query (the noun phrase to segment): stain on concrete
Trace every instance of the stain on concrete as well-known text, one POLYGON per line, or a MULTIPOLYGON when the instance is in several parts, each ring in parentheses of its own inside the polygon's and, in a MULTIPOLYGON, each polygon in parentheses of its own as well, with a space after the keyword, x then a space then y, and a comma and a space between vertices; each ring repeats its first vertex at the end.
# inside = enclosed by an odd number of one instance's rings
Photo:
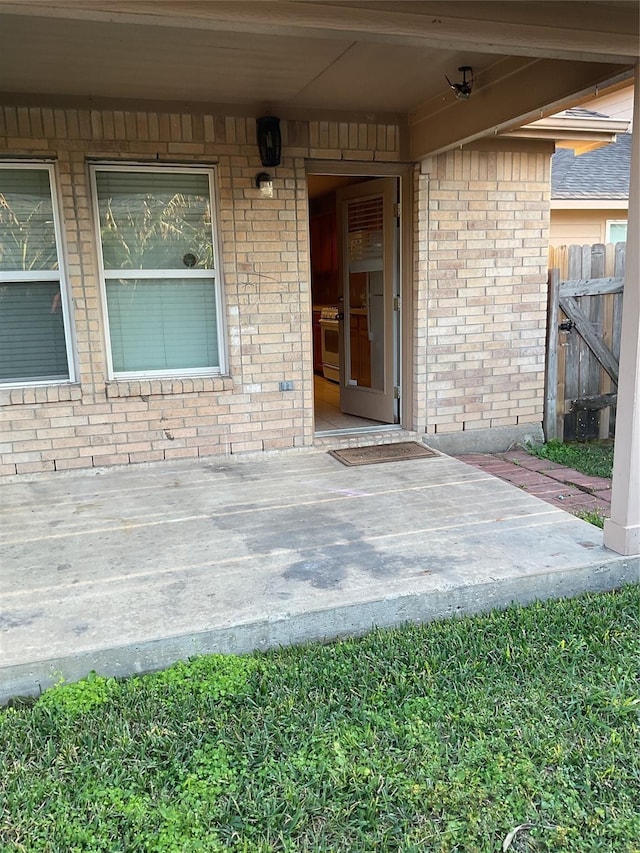
POLYGON ((282 575, 287 580, 292 580, 309 583, 312 587, 320 589, 330 589, 339 587, 346 574, 345 567, 329 556, 320 552, 311 552, 307 558, 293 564, 282 575))
POLYGON ((0 631, 6 631, 14 628, 30 626, 38 619, 44 615, 44 610, 38 610, 29 611, 23 610, 19 610, 12 613, 6 612, 0 613, 0 631))
POLYGON ((424 563, 405 557, 397 557, 387 552, 380 552, 370 544, 359 540, 350 543, 333 545, 321 550, 303 549, 301 553, 303 558, 290 566, 283 574, 284 579, 308 582, 314 587, 322 589, 339 588, 341 582, 350 574, 364 574, 376 579, 411 576, 425 571, 424 563))
POLYGON ((373 543, 366 541, 366 527, 347 521, 342 514, 334 509, 315 506, 312 512, 306 507, 287 509, 287 527, 275 523, 271 511, 215 517, 213 522, 219 530, 233 532, 243 536, 248 552, 267 555, 283 550, 295 552, 294 560, 281 576, 286 580, 307 583, 317 589, 336 589, 351 574, 363 574, 377 579, 391 577, 414 575, 432 567, 406 556, 398 557, 388 551, 379 551, 373 543))
POLYGON ((287 509, 285 526, 280 520, 277 524, 273 518, 282 514, 281 510, 251 512, 251 505, 247 504, 242 508, 247 511, 236 514, 215 516, 213 522, 217 529, 239 533, 246 542, 249 552, 269 554, 274 551, 283 549, 300 551, 311 548, 322 549, 335 543, 355 542, 362 538, 361 531, 354 525, 326 509, 315 507, 311 510, 307 507, 292 507, 287 509))
POLYGON ((186 579, 178 579, 170 582, 162 587, 159 591, 160 595, 156 605, 162 612, 166 613, 168 619, 172 619, 174 615, 180 612, 185 600, 188 600, 188 583, 186 579))
POLYGON ((100 501, 96 500, 92 501, 87 501, 81 504, 77 504, 72 513, 77 514, 84 512, 90 512, 101 508, 102 505, 100 501))
POLYGON ((264 476, 257 472, 247 469, 243 466, 237 465, 221 466, 211 465, 206 465, 200 470, 206 471, 214 475, 218 475, 223 479, 238 482, 250 482, 263 480, 264 476))

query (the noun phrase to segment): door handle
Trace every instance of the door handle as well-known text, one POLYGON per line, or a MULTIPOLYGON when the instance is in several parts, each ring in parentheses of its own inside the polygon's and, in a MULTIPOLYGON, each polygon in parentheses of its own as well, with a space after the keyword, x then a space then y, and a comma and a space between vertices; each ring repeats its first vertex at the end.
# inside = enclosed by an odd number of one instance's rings
POLYGON ((340 321, 344 320, 344 314, 343 312, 339 312, 336 314, 336 318, 339 322, 340 321))

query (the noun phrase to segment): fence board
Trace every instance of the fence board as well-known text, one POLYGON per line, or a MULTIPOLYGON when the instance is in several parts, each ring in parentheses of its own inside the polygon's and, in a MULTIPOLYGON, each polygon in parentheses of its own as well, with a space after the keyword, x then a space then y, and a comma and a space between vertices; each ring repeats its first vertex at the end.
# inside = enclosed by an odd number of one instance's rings
POLYGON ((568 278, 571 280, 582 278, 583 261, 582 246, 573 245, 568 247, 568 278))
MULTIPOLYGON (((604 345, 612 352, 613 312, 613 302, 615 298, 615 294, 603 294, 601 298, 602 306, 602 340, 604 345)), ((599 417, 599 421, 598 438, 603 439, 608 438, 611 430, 611 404, 604 408, 599 417)), ((600 391, 602 395, 606 396, 611 394, 613 386, 610 376, 605 372, 601 372, 600 381, 600 391)), ((611 267, 613 265, 614 257, 607 258, 611 267)), ((614 355, 616 362, 619 362, 618 358, 614 355)), ((613 404, 617 403, 617 399, 612 401, 613 404)))
POLYGON ((605 277, 611 277, 614 275, 615 255, 615 244, 605 244, 605 271, 604 273, 605 277))
MULTIPOLYGON (((589 255, 590 257, 590 278, 601 278, 605 276, 605 244, 594 244, 591 248, 591 252, 583 254, 583 269, 589 269, 589 255)), ((584 249, 590 248, 585 245, 584 249)))
POLYGON ((618 277, 605 277, 607 278, 585 279, 581 279, 573 281, 562 281, 560 288, 560 294, 563 296, 580 296, 612 294, 622 292, 624 283, 623 279, 618 277))
MULTIPOLYGON (((622 290, 612 298, 612 319, 611 350, 615 358, 619 361, 620 355, 620 344, 622 324, 622 314, 623 294, 622 290)), ((614 276, 624 278, 624 274, 626 255, 626 243, 618 243, 615 247, 615 253, 614 276)), ((610 429, 609 434, 614 436, 615 432, 616 407, 613 406, 610 411, 610 429)))
MULTIPOLYGON (((602 363, 596 350, 585 338, 585 342, 596 356, 596 360, 587 355, 587 367, 581 392, 581 398, 585 398, 592 394, 593 389, 603 390, 604 374, 600 367, 602 363)), ((589 320, 590 326, 595 332, 595 340, 602 343, 604 351, 610 353, 603 340, 604 301, 591 290, 591 295, 585 300, 587 304, 583 309, 589 320)), ((591 254, 591 267, 590 274, 592 279, 601 279, 605 276, 606 262, 606 246, 602 244, 597 244, 592 247, 591 254)), ((592 428, 599 437, 600 433, 600 416, 592 410, 583 408, 583 412, 576 415, 579 426, 578 432, 586 435, 591 433, 592 428)), ((611 355, 611 363, 617 368, 617 361, 611 355)), ((583 265, 589 263, 588 254, 583 265)))
POLYGON ((559 273, 558 269, 551 269, 549 276, 548 307, 547 338, 545 372, 545 392, 546 402, 544 412, 544 433, 546 442, 559 437, 558 410, 557 404, 558 398, 558 355, 559 347, 558 336, 559 312, 559 273))

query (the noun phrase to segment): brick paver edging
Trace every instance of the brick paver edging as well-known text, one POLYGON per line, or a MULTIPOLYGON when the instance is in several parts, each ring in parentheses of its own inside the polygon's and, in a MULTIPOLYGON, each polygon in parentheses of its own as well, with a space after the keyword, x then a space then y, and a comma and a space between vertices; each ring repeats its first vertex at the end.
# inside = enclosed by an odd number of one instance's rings
POLYGON ((555 506, 560 507, 573 514, 588 512, 597 512, 606 518, 610 513, 611 479, 586 475, 549 460, 533 456, 522 450, 514 450, 495 454, 466 454, 459 457, 462 461, 519 487, 555 506))

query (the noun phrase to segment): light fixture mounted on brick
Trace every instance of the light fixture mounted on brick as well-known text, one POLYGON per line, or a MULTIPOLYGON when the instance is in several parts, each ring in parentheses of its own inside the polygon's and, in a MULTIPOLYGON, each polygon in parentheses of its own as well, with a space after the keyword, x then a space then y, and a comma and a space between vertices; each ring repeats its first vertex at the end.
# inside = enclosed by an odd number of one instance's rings
POLYGON ((272 168, 280 165, 281 159, 281 142, 280 119, 274 116, 265 116, 257 119, 257 141, 260 154, 260 159, 263 166, 272 168))
POLYGON ((255 186, 259 189, 262 196, 272 198, 274 189, 273 178, 266 172, 259 172, 255 178, 255 186))

